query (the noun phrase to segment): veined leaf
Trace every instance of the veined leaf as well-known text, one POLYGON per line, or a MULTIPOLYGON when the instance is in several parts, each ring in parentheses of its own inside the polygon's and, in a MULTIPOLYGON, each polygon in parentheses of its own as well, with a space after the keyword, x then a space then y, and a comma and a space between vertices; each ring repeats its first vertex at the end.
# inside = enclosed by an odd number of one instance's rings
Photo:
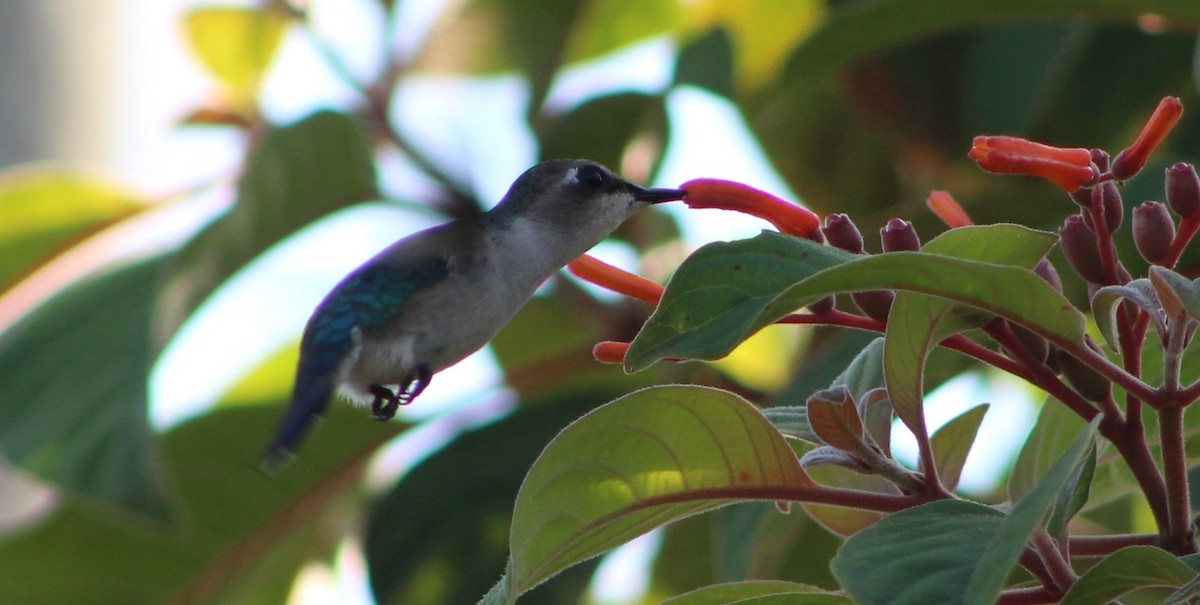
POLYGON ((1174 556, 1158 548, 1149 546, 1131 546, 1120 550, 1106 557, 1082 575, 1071 587, 1061 601, 1059 605, 1085 605, 1110 602, 1135 589, 1153 586, 1175 588, 1182 586, 1196 577, 1196 573, 1174 556))
POLYGON ((899 252, 869 256, 853 256, 813 242, 767 232, 753 239, 702 247, 678 269, 655 312, 634 341, 625 362, 628 370, 635 371, 666 357, 712 359, 722 357, 747 336, 798 308, 834 293, 886 289, 904 290, 941 297, 1017 321, 1051 340, 1075 343, 1083 337, 1084 318, 1061 294, 1028 269, 949 257, 925 252, 899 252))
POLYGON ((825 592, 821 589, 791 582, 763 580, 741 581, 707 586, 663 601, 661 605, 831 605, 852 604, 845 596, 825 592))
POLYGON ((507 594, 507 602, 567 567, 597 555, 661 524, 744 498, 753 498, 764 487, 794 487, 810 484, 789 445, 750 403, 728 392, 695 386, 673 386, 644 389, 619 399, 592 412, 567 427, 547 447, 527 474, 516 502, 512 527, 510 572, 489 598, 495 599, 500 589, 507 594))

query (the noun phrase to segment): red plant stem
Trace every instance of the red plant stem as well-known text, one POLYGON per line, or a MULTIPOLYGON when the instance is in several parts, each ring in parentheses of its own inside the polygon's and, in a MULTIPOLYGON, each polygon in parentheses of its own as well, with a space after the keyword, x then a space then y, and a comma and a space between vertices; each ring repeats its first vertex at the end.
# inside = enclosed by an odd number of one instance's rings
POLYGON ((1061 592, 1056 590, 1054 581, 1044 562, 1033 549, 1028 547, 1023 550, 1019 560, 1019 564, 1042 583, 1044 588, 1054 591, 1061 596, 1061 592))
POLYGON ((1165 267, 1174 268, 1185 248, 1200 228, 1200 212, 1181 219, 1175 237, 1165 256, 1160 260, 1160 264, 1165 267))
POLYGON ((1091 189, 1091 206, 1087 209, 1091 218, 1091 223, 1097 239, 1098 249, 1107 285, 1118 284, 1119 280, 1118 266, 1119 262, 1105 216, 1102 186, 1098 185, 1091 189))
MULTIPOLYGON (((642 510, 662 505, 693 501, 701 499, 718 500, 751 499, 767 501, 781 501, 820 504, 890 513, 906 509, 941 498, 924 494, 903 495, 887 494, 854 489, 836 488, 812 483, 807 485, 789 486, 772 485, 757 487, 733 487, 690 490, 685 494, 669 494, 642 499, 631 506, 632 510, 642 510)), ((624 508, 623 513, 630 511, 624 508)))
POLYGON ((1059 339, 1052 339, 1053 343, 1073 355, 1081 361, 1126 390, 1130 394, 1146 402, 1154 403, 1160 398, 1157 390, 1151 387, 1144 382, 1121 367, 1117 366, 1082 342, 1076 342, 1059 339))
POLYGON ((1123 534, 1119 535, 1073 536, 1068 538, 1072 556, 1105 556, 1128 546, 1139 546, 1154 545, 1158 543, 1158 536, 1151 534, 1123 534))
POLYGON ((1039 527, 1033 534, 1030 545, 1045 565, 1052 580, 1055 588, 1065 593, 1078 579, 1078 577, 1063 554, 1058 548, 1055 542, 1049 535, 1044 527, 1039 527))
POLYGON ((1063 595, 1043 587, 1036 587, 1034 588, 1018 588, 1005 590, 1000 595, 997 601, 997 605, 1039 605, 1057 603, 1063 595))
POLYGON ((1188 487, 1186 455, 1184 445, 1183 406, 1168 404, 1159 410, 1159 424, 1163 463, 1165 471, 1168 511, 1167 538, 1163 547, 1178 555, 1190 554, 1196 552, 1196 547, 1190 526, 1190 508, 1188 498, 1188 487))

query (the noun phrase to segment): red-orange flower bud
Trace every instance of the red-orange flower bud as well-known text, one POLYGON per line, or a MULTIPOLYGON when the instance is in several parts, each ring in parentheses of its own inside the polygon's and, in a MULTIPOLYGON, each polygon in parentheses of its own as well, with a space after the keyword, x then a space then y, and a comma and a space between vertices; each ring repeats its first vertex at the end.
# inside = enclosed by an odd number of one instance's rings
POLYGON ((1011 136, 980 136, 974 138, 972 148, 968 154, 980 167, 989 172, 1038 176, 1049 180, 1068 192, 1073 192, 1092 181, 1098 176, 1092 162, 1090 150, 1082 148, 1059 148, 1011 136))
POLYGON ((769 221, 781 232, 800 237, 809 237, 820 225, 820 221, 816 214, 802 207, 784 200, 771 194, 737 182, 715 179, 702 178, 689 181, 680 186, 686 193, 683 201, 691 208, 712 208, 732 210, 752 215, 769 221))
POLYGON ((938 190, 930 193, 926 202, 927 207, 945 224, 951 228, 969 226, 975 224, 965 211, 947 191, 938 190))
POLYGON ((1180 118, 1183 108, 1179 99, 1175 97, 1164 97, 1160 102, 1133 144, 1119 153, 1112 161, 1111 173, 1117 180, 1125 180, 1135 175, 1144 167, 1149 156, 1161 143, 1180 118))
POLYGON ((655 306, 661 300, 664 289, 661 285, 642 277, 625 271, 587 255, 583 255, 567 265, 568 270, 578 278, 624 295, 644 301, 655 306))
POLYGON ((593 346, 593 355, 596 360, 605 363, 623 363, 626 354, 630 347, 630 343, 625 342, 607 341, 602 341, 593 346))

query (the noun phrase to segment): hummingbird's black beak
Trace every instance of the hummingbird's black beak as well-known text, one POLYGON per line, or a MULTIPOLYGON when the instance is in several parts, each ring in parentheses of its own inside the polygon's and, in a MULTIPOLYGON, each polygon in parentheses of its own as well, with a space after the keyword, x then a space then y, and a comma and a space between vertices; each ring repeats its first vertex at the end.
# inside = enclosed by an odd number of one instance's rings
POLYGON ((670 201, 682 200, 685 195, 685 191, 680 189, 654 188, 644 188, 634 185, 630 185, 630 191, 633 193, 635 200, 653 204, 670 201))

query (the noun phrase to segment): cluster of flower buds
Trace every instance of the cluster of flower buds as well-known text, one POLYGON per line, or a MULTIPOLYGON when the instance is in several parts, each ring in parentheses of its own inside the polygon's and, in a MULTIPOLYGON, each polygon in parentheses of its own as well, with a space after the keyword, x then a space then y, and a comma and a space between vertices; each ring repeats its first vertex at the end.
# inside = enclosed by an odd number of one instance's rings
MULTIPOLYGON (((1008 136, 977 137, 969 154, 983 169, 994 172, 1022 174, 1046 178, 1066 191, 1081 208, 1080 213, 1067 218, 1060 232, 1062 249, 1071 267, 1094 287, 1127 281, 1127 275, 1116 259, 1110 237, 1122 226, 1124 204, 1117 184, 1141 172, 1153 151, 1160 145, 1182 115, 1182 105, 1176 97, 1162 99, 1134 142, 1112 158, 1100 149, 1062 148, 1008 136)), ((1200 180, 1193 166, 1179 162, 1166 170, 1165 183, 1166 205, 1156 201, 1145 202, 1134 210, 1132 229, 1134 242, 1140 255, 1150 263, 1172 267, 1182 250, 1200 226, 1200 180), (1168 207, 1180 217, 1179 227, 1168 211, 1168 207)))
MULTIPOLYGON (((826 217, 822 232, 828 244, 854 254, 865 254, 864 240, 858 228, 846 214, 833 214, 826 217)), ((884 252, 918 251, 921 244, 918 236, 911 223, 897 218, 889 221, 880 231, 880 241, 884 252)), ((862 313, 878 321, 886 321, 894 298, 894 292, 883 290, 851 293, 851 298, 862 313)))

